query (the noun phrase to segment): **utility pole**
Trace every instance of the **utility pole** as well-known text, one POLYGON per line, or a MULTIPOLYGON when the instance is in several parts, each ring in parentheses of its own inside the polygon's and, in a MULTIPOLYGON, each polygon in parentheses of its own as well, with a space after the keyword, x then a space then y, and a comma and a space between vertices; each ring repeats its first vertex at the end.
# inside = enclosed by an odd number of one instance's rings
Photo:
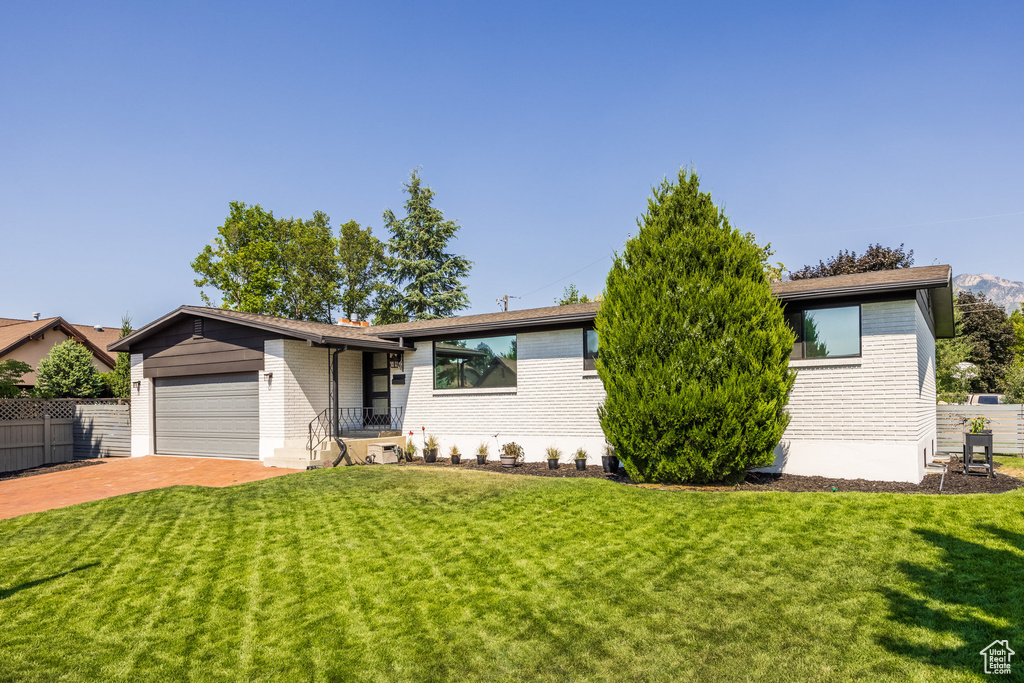
POLYGON ((496 300, 499 306, 504 312, 508 312, 508 302, 510 298, 521 298, 516 296, 511 296, 507 294, 496 300))

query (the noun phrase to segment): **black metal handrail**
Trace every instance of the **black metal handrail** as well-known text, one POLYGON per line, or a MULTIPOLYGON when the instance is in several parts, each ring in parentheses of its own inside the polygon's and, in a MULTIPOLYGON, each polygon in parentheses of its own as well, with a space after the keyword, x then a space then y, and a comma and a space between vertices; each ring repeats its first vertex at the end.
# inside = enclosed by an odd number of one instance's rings
POLYGON ((378 431, 393 431, 402 429, 402 419, 404 412, 404 407, 390 407, 383 412, 379 408, 367 407, 339 407, 338 412, 337 423, 340 435, 347 432, 373 430, 378 431))
POLYGON ((307 451, 311 454, 316 450, 320 449, 321 445, 332 437, 331 420, 331 410, 328 408, 320 413, 309 423, 308 428, 307 451))

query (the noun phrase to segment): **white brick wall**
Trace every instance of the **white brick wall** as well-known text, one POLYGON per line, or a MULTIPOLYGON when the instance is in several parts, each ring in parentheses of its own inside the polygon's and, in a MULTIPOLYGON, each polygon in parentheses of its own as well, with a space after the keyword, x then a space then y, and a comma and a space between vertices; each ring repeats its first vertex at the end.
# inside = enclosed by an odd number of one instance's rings
POLYGON ((152 380, 143 377, 143 354, 131 354, 131 379, 130 394, 131 402, 130 406, 131 416, 131 453, 133 457, 153 454, 154 450, 153 437, 153 418, 152 414, 153 396, 153 387, 152 380), (139 389, 135 388, 135 382, 139 382, 139 389))
POLYGON ((804 360, 791 363, 798 373, 789 402, 791 421, 778 450, 775 468, 795 474, 919 482, 923 475, 925 442, 929 448, 935 425, 934 342, 916 300, 862 304, 862 356, 858 359, 804 360))
MULTIPOLYGON (((285 447, 287 441, 304 444, 308 434, 308 425, 319 413, 328 407, 328 386, 329 380, 328 349, 308 346, 305 342, 278 339, 266 341, 264 350, 265 368, 260 379, 260 455, 262 460, 273 456, 275 448, 285 447), (266 380, 268 372, 273 374, 270 381, 266 380)), ((339 365, 343 378, 351 374, 351 358, 359 359, 358 352, 347 351, 339 355, 339 365)))
POLYGON ((441 440, 441 455, 446 456, 452 444, 456 444, 465 456, 472 456, 481 441, 488 441, 492 458, 497 458, 498 445, 511 441, 523 445, 528 461, 544 460, 544 449, 551 444, 561 448, 567 455, 581 446, 587 449, 593 461, 599 461, 604 440, 596 409, 603 403, 605 392, 595 373, 583 371, 582 329, 523 333, 518 335, 517 388, 497 390, 434 391, 433 387, 431 342, 418 342, 416 351, 405 354, 406 385, 392 386, 392 405, 405 406, 404 431, 414 431, 417 445, 422 446, 421 427, 441 440))

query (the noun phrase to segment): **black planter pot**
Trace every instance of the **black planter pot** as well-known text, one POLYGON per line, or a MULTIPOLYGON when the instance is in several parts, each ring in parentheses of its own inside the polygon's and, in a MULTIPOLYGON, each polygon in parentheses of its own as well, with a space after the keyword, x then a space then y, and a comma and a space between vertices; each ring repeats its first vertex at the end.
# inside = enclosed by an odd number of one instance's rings
POLYGON ((581 471, 586 471, 586 459, 575 459, 576 470, 581 471))
POLYGON ((548 459, 548 468, 553 470, 554 469, 558 469, 559 467, 559 460, 557 459, 548 459))
POLYGON ((432 449, 428 449, 424 450, 424 461, 427 463, 435 463, 437 460, 437 449, 436 448, 432 449))
POLYGON ((602 465, 604 473, 615 474, 618 470, 618 461, 617 456, 602 456, 602 465))
POLYGON ((485 455, 477 454, 476 459, 478 465, 486 465, 487 460, 487 456, 485 455))
POLYGON ((453 465, 458 465, 461 463, 461 459, 460 455, 451 455, 450 457, 452 466, 453 465))

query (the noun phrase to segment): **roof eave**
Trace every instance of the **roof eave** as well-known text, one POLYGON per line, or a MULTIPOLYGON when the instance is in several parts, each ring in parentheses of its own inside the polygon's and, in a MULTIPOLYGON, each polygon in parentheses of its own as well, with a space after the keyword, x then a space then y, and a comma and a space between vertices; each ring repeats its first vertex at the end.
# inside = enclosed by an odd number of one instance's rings
POLYGON ((597 311, 587 311, 589 312, 551 317, 521 318, 508 321, 491 321, 479 323, 460 324, 389 332, 375 332, 372 327, 367 330, 367 334, 374 334, 382 338, 394 338, 417 339, 446 336, 457 334, 529 327, 553 327, 590 322, 596 318, 597 311))

